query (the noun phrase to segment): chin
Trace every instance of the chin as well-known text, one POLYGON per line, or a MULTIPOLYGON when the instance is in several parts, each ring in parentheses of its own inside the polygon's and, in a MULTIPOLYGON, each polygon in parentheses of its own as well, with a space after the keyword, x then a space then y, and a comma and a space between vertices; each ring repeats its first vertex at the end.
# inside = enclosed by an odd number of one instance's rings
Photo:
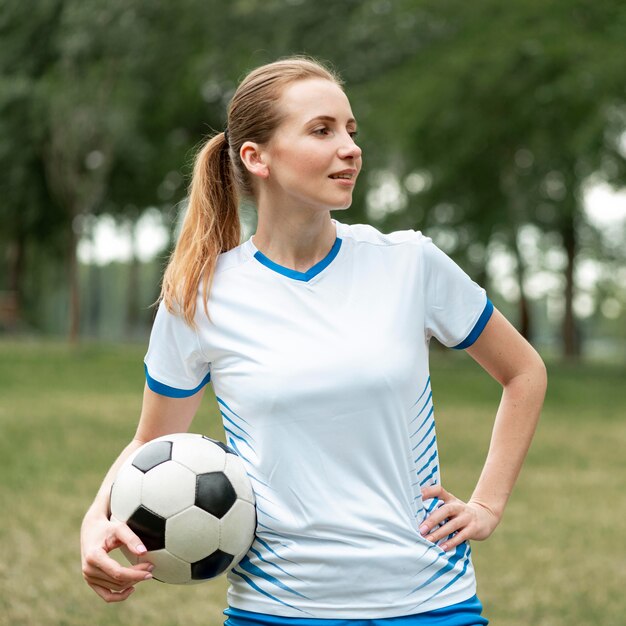
POLYGON ((344 199, 343 203, 339 203, 332 205, 331 206, 331 210, 345 210, 349 208, 352 204, 353 200, 351 193, 350 196, 344 199))

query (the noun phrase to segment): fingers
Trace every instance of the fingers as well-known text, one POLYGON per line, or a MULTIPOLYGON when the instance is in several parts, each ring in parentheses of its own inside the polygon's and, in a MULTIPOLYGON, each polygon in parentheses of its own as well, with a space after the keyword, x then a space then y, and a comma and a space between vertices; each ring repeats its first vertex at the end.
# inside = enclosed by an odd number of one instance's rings
POLYGON ((91 586, 96 585, 117 593, 120 593, 134 586, 134 585, 125 584, 121 583, 112 583, 109 581, 97 576, 93 576, 89 578, 88 583, 91 586))
POLYGON ((439 500, 437 508, 425 518, 419 529, 420 534, 428 541, 437 543, 446 537, 445 542, 438 546, 445 551, 449 550, 468 540, 483 540, 490 536, 499 522, 499 517, 486 505, 476 501, 464 502, 445 490, 441 485, 433 485, 422 489, 422 500, 435 498, 439 500))
POLYGON ((460 515, 460 516, 453 517, 447 520, 440 526, 432 530, 432 532, 427 533, 425 537, 428 541, 435 543, 441 540, 464 528, 468 520, 464 519, 464 516, 460 515))
POLYGON ((113 582, 126 582, 133 583, 146 579, 146 570, 150 571, 150 564, 144 567, 135 566, 127 567, 121 565, 113 559, 103 550, 96 550, 86 558, 86 564, 102 572, 105 579, 109 579, 113 582))
POLYGON ((115 592, 108 589, 100 585, 90 583, 89 586, 105 601, 109 603, 125 601, 134 591, 134 587, 130 587, 123 591, 119 592, 115 592))
POLYGON ((153 578, 151 572, 153 565, 149 563, 143 563, 130 567, 124 567, 108 556, 104 549, 94 551, 86 556, 83 567, 83 576, 89 585, 107 602, 116 602, 129 596, 128 590, 137 583, 153 578), (110 592, 121 594, 123 598, 110 596, 110 592))
POLYGON ((458 532, 452 537, 442 544, 440 546, 441 550, 448 551, 456 547, 462 543, 468 541, 470 538, 470 533, 466 527, 458 532))
POLYGON ((81 529, 82 572, 85 580, 94 591, 107 602, 118 602, 126 599, 132 592, 136 583, 153 578, 150 572, 155 568, 151 563, 145 562, 125 567, 109 556, 110 551, 121 546, 125 546, 131 554, 140 557, 148 551, 136 534, 124 523, 113 518, 109 520, 103 516, 86 519, 81 529))
POLYGON ((470 516, 466 515, 466 504, 447 491, 440 485, 432 485, 422 489, 422 496, 423 500, 434 498, 441 500, 444 504, 434 510, 423 522, 419 530, 426 540, 435 544, 446 537, 450 537, 444 544, 440 546, 443 550, 448 550, 463 541, 461 532, 470 520, 470 516), (457 533, 451 538, 452 533, 457 533))
POLYGON ((422 488, 421 492, 423 500, 437 498, 445 501, 450 495, 440 484, 436 484, 422 488))
POLYGON ((104 550, 109 551, 124 545, 134 554, 138 556, 142 555, 147 551, 141 540, 130 528, 127 524, 112 519, 112 534, 107 537, 104 550))
POLYGON ((118 568, 106 566, 106 570, 99 566, 94 565, 88 561, 83 568, 83 576, 89 582, 93 582, 97 584, 103 584, 108 588, 120 591, 139 582, 152 578, 151 572, 155 567, 150 563, 144 563, 130 567, 123 567, 118 564, 118 568))

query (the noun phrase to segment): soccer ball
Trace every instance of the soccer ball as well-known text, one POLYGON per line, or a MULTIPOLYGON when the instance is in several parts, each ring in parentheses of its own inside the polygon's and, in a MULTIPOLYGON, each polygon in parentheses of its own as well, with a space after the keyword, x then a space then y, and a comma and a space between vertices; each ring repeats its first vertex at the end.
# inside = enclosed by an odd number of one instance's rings
POLYGON ((138 557, 122 546, 122 551, 132 564, 149 561, 154 564, 153 577, 163 582, 175 584, 194 584, 213 578, 232 569, 245 555, 253 541, 256 524, 256 514, 253 490, 241 459, 225 444, 197 434, 179 433, 157 438, 145 444, 124 461, 111 489, 111 519, 125 522, 142 540, 148 551, 138 557))

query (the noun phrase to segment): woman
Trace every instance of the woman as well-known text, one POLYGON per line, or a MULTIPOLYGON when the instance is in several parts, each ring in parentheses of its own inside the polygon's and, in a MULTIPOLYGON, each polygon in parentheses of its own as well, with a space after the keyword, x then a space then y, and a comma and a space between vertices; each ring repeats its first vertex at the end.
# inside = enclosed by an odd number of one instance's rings
POLYGON ((228 442, 243 458, 256 493, 258 532, 250 552, 230 574, 228 626, 260 624, 337 625, 484 624, 470 556, 469 539, 485 540, 497 526, 529 446, 547 387, 545 369, 538 355, 493 306, 482 289, 421 233, 409 230, 384 235, 368 225, 348 225, 331 218, 330 211, 349 208, 363 159, 354 138, 358 127, 338 77, 313 60, 295 57, 257 68, 242 81, 229 106, 227 130, 208 140, 197 156, 184 226, 164 278, 161 301, 145 361, 147 381, 136 437, 115 461, 84 520, 82 532, 83 574, 89 585, 106 601, 125 601, 139 581, 151 578, 149 564, 121 567, 107 553, 122 544, 139 556, 146 550, 127 526, 107 521, 108 496, 113 476, 123 460, 143 443, 160 435, 188 430, 209 380, 214 386, 228 442), (485 466, 470 501, 463 502, 441 487, 428 368, 428 345, 432 335, 447 346, 464 349, 504 387, 485 466), (238 196, 253 198, 259 212, 256 235, 240 245, 238 196))

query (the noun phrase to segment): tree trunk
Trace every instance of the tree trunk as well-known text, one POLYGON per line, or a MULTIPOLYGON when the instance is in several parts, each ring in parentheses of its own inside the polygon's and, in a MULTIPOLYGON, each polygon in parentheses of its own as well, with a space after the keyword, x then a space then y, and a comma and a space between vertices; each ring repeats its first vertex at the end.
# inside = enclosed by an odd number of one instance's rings
POLYGON ((531 318, 528 299, 525 293, 524 281, 526 272, 526 269, 517 239, 516 233, 513 233, 512 244, 513 250, 516 260, 516 274, 519 290, 519 314, 518 329, 520 333, 530 343, 532 334, 531 322, 531 318))
POLYGON ((573 214, 561 230, 564 249, 566 253, 567 263, 565 270, 564 306, 564 314, 562 324, 562 336, 563 356, 567 359, 571 359, 579 357, 581 353, 581 344, 573 309, 573 304, 575 288, 574 281, 575 261, 577 250, 574 217, 573 214))
POLYGON ((501 188, 507 199, 507 211, 509 218, 509 235, 511 247, 516 260, 516 274, 519 290, 519 315, 518 330, 529 342, 531 338, 531 312, 525 292, 524 280, 526 271, 523 257, 519 246, 518 235, 519 230, 527 221, 528 212, 526 206, 527 200, 523 189, 518 181, 514 168, 508 168, 502 176, 501 181, 501 188))
POLYGON ((95 338, 99 337, 100 330, 102 294, 101 275, 102 272, 100 267, 93 258, 88 269, 88 287, 87 291, 88 303, 88 315, 84 316, 88 322, 86 325, 89 336, 95 338))
POLYGON ((18 326, 22 318, 23 290, 23 282, 25 262, 25 237, 23 233, 19 232, 9 249, 8 258, 8 280, 7 287, 10 294, 12 306, 12 312, 8 326, 14 329, 18 326))
POLYGON ((134 220, 129 222, 129 231, 131 243, 131 257, 128 266, 128 285, 126 315, 126 335, 131 340, 137 333, 140 321, 139 314, 140 301, 139 297, 140 281, 139 274, 140 266, 137 251, 137 224, 134 220))
POLYGON ((72 223, 70 228, 68 252, 68 274, 70 294, 69 327, 69 341, 73 344, 77 344, 79 339, 80 327, 80 293, 78 259, 77 254, 78 236, 72 223))

